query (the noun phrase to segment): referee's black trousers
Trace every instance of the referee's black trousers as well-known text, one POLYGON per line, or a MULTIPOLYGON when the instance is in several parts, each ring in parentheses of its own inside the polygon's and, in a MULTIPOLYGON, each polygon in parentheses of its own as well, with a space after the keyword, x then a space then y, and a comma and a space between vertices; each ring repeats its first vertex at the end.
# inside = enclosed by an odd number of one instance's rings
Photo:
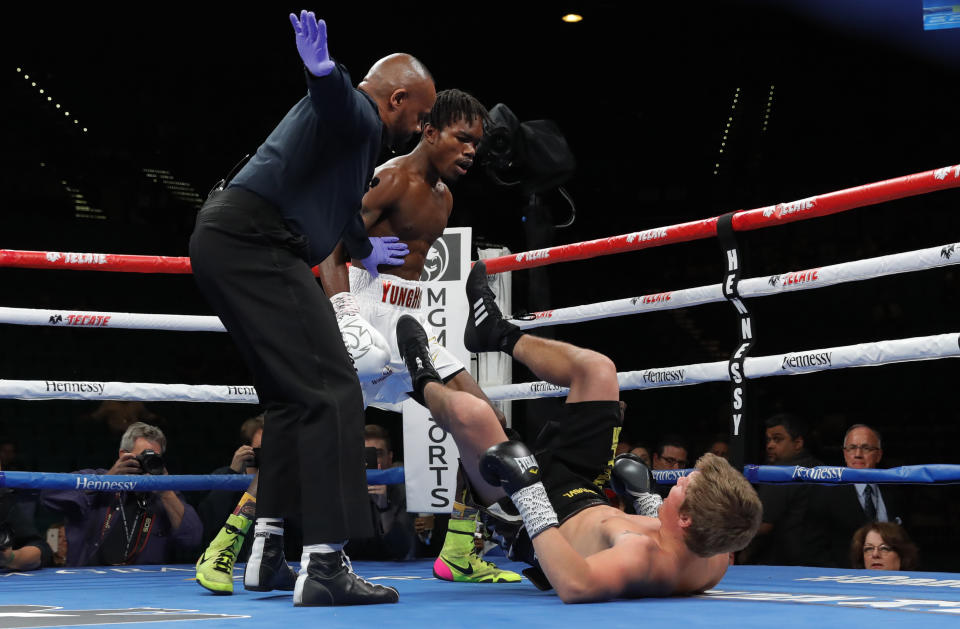
POLYGON ((306 262, 306 239, 290 231, 276 208, 254 194, 239 188, 229 188, 210 197, 199 212, 189 248, 194 276, 202 292, 227 329, 253 375, 258 397, 265 410, 257 510, 257 517, 291 517, 302 514, 304 544, 331 543, 372 535, 364 466, 364 415, 361 389, 339 331, 332 307, 306 262))

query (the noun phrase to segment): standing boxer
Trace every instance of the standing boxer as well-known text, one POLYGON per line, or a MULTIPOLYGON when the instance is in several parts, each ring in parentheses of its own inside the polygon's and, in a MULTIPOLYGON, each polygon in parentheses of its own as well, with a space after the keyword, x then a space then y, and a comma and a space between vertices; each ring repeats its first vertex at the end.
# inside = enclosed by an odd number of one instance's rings
POLYGON ((419 61, 406 54, 393 54, 376 62, 355 90, 346 69, 332 62, 328 52, 325 22, 306 11, 290 16, 298 51, 305 66, 308 92, 287 114, 245 166, 203 205, 190 244, 191 264, 200 289, 226 327, 251 371, 265 413, 256 537, 244 577, 245 587, 252 590, 293 589, 295 606, 385 603, 399 600, 395 589, 371 584, 353 573, 341 547, 349 535, 370 536, 363 461, 363 400, 357 376, 341 340, 333 307, 311 273, 311 266, 325 259, 342 238, 355 258, 365 260, 372 269, 390 259, 393 253, 381 239, 368 239, 357 211, 383 143, 399 144, 420 130, 421 119, 429 113, 436 95, 431 75, 419 61), (300 573, 294 578, 283 557, 283 517, 302 515, 304 542, 300 573))
MULTIPOLYGON (((364 351, 364 341, 340 320, 345 343, 357 357, 356 361, 366 404, 401 402, 413 386, 396 344, 395 325, 401 314, 413 315, 429 333, 429 352, 444 384, 451 390, 469 393, 488 404, 503 425, 505 418, 494 408, 461 362, 441 345, 427 320, 426 294, 420 280, 428 252, 435 240, 443 234, 453 207, 453 198, 447 183, 457 181, 473 164, 487 114, 485 107, 471 95, 454 88, 440 92, 425 124, 420 142, 411 153, 391 160, 379 167, 364 199, 361 215, 370 237, 397 238, 411 249, 401 265, 385 269, 381 273, 364 261, 352 265, 347 276, 342 245, 320 266, 323 285, 334 304, 344 304, 340 312, 355 313, 373 325, 380 334, 374 335, 376 347, 389 347, 387 354, 364 351)), ((474 544, 478 512, 462 500, 463 488, 458 491, 443 547, 434 565, 434 575, 441 580, 465 582, 520 582, 521 576, 482 559, 474 544)))

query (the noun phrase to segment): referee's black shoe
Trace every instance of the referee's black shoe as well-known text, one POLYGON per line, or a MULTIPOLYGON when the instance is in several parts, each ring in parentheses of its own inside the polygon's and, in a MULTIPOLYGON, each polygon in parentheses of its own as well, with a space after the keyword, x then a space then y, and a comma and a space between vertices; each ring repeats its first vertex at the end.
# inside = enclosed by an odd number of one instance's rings
POLYGON ((305 571, 302 566, 294 591, 294 606, 300 607, 319 606, 337 606, 394 603, 398 602, 399 596, 396 589, 378 584, 373 584, 354 573, 348 557, 343 551, 327 553, 310 553, 305 571))

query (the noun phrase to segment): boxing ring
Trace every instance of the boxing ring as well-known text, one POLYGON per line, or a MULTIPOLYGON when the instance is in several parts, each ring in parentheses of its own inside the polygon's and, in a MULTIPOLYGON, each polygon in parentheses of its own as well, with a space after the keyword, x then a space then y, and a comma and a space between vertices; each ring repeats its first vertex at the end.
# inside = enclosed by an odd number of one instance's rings
MULTIPOLYGON (((304 626, 305 621, 329 628, 388 627, 463 626, 552 628, 593 626, 620 627, 683 625, 693 627, 737 626, 745 629, 802 628, 816 623, 825 627, 864 625, 874 627, 955 627, 960 610, 960 581, 955 574, 910 572, 848 571, 824 568, 733 566, 716 589, 702 595, 682 598, 624 600, 597 604, 565 605, 556 597, 525 582, 510 584, 453 584, 433 579, 429 561, 397 563, 355 562, 355 568, 369 580, 397 587, 402 595, 397 605, 327 608, 292 608, 290 593, 253 593, 239 588, 232 597, 216 597, 193 583, 193 566, 154 566, 64 569, 0 576, 0 628, 20 628, 67 626, 109 627, 117 624, 150 623, 152 627, 197 625, 211 629, 304 626)), ((518 569, 523 566, 499 561, 501 567, 518 569)))
MULTIPOLYGON (((517 584, 453 584, 433 579, 430 560, 398 563, 356 562, 354 568, 368 579, 397 587, 401 594, 399 606, 293 609, 289 593, 252 593, 239 588, 231 598, 213 596, 193 583, 194 566, 137 566, 48 569, 24 573, 0 573, 0 627, 103 626, 120 623, 209 621, 212 626, 277 626, 309 617, 334 628, 372 622, 385 626, 413 626, 447 618, 470 623, 520 623, 525 626, 578 626, 599 621, 611 627, 662 622, 709 626, 732 621, 746 627, 801 627, 817 622, 830 626, 856 622, 883 626, 948 626, 960 612, 960 574, 874 571, 794 567, 732 566, 717 588, 698 596, 564 606, 555 595, 540 592, 525 581, 517 584)), ((727 265, 721 283, 533 313, 513 320, 525 330, 727 301, 736 312, 738 344, 726 361, 669 366, 618 373, 622 391, 730 382, 729 418, 732 459, 742 465, 744 428, 751 425, 745 404, 751 379, 960 356, 960 333, 948 330, 932 336, 894 339, 752 357, 753 320, 746 300, 960 264, 960 243, 950 242, 934 247, 762 277, 742 278, 742 253, 737 245, 736 233, 826 216, 882 202, 960 187, 960 164, 835 192, 693 222, 485 260, 490 275, 717 236, 727 265)), ((0 380, 0 398, 257 403, 256 391, 249 385, 228 386, 113 382, 0 380)), ((219 332, 225 331, 216 317, 0 307, 0 323, 37 326, 219 332)), ((250 479, 243 476, 82 476, 52 473, 0 472, 0 487, 40 489, 58 487, 110 490, 120 484, 130 490, 243 489, 250 479)), ((960 465, 926 465, 879 470, 745 466, 750 482, 803 482, 960 483, 960 465)), ((189 259, 154 256, 0 250, 0 266, 147 273, 190 273, 189 259)), ((493 401, 563 396, 566 390, 544 382, 527 382, 485 388, 493 401)), ((402 482, 402 470, 370 471, 371 482, 402 482)), ((658 481, 666 484, 687 471, 657 473, 658 481)), ((521 568, 500 558, 497 563, 508 570, 521 568)), ((242 566, 235 567, 235 578, 241 579, 242 566)))

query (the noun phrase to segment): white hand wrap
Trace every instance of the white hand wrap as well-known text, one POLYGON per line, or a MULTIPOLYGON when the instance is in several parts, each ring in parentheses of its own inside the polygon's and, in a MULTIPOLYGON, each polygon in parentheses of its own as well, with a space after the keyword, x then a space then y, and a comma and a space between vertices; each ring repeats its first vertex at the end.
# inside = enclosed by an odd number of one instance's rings
POLYGON ((390 351, 388 343, 381 333, 362 317, 355 296, 347 292, 341 292, 331 298, 344 344, 353 361, 358 377, 361 381, 370 380, 382 375, 384 369, 390 361, 390 351))
POLYGON ((662 497, 655 493, 641 493, 634 498, 634 509, 637 514, 650 517, 658 517, 659 508, 663 503, 662 497))
POLYGON ((521 516, 528 534, 531 540, 548 528, 559 526, 558 518, 548 498, 542 482, 538 482, 521 489, 511 495, 511 499, 517 508, 521 516))

